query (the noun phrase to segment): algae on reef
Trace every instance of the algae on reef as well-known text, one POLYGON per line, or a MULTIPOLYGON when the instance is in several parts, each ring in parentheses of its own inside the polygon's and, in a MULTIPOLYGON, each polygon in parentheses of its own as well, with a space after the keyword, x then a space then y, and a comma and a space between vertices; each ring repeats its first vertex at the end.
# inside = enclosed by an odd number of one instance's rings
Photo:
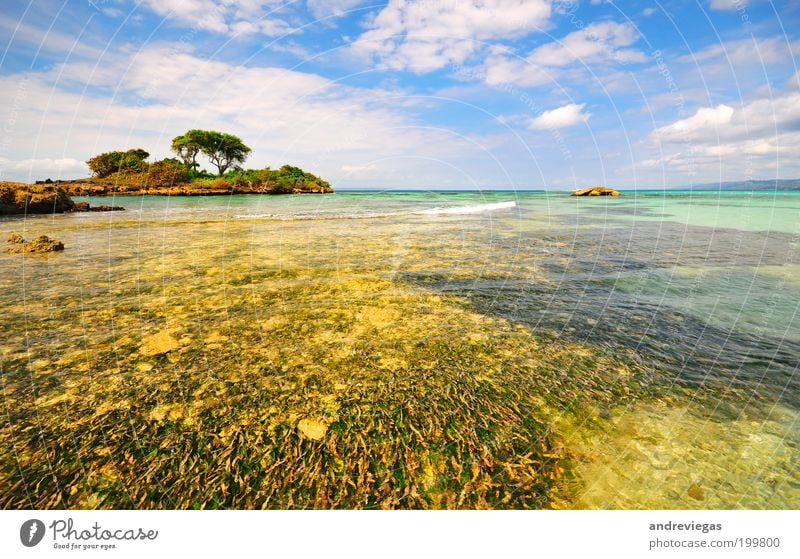
MULTIPOLYGON (((396 280, 398 225, 381 223, 372 228, 354 228, 347 222, 327 224, 336 244, 309 243, 305 223, 286 223, 281 232, 281 250, 253 239, 274 234, 273 224, 227 223, 159 229, 165 248, 155 256, 148 246, 110 270, 104 260, 81 250, 82 266, 29 269, 26 305, 6 303, 7 342, 2 355, 5 378, 4 404, 9 420, 0 424, 0 442, 15 453, 0 451, 0 508, 533 508, 560 506, 569 497, 561 488, 575 457, 563 443, 557 427, 560 414, 577 413, 585 425, 594 406, 632 402, 641 393, 640 370, 576 344, 536 339, 527 328, 474 312, 458 297, 439 294, 396 280), (44 289, 57 280, 58 293, 44 289), (81 295, 91 289, 91 305, 81 295), (80 269, 80 283, 69 280, 80 269)), ((432 236, 420 223, 409 234, 408 272, 421 271, 486 256, 484 230, 470 233, 455 222, 447 235, 432 236)), ((124 246, 143 232, 137 228, 114 230, 116 246, 124 246)), ((506 263, 486 261, 481 273, 507 277, 506 263)), ((458 273, 474 278, 472 266, 458 273)))
POLYGON ((62 242, 44 235, 36 237, 31 241, 25 241, 23 237, 18 234, 12 234, 8 239, 9 246, 6 250, 7 253, 17 254, 22 253, 43 253, 61 251, 65 250, 62 242))
MULTIPOLYGON (((520 243, 515 227, 487 227, 483 216, 402 220, 329 220, 322 226, 312 220, 243 222, 236 220, 165 224, 162 219, 107 225, 101 242, 77 220, 61 220, 77 265, 52 265, 54 259, 1 256, 8 278, 26 277, 24 282, 7 281, 0 290, 5 332, 0 349, 3 379, 0 438, 0 508, 273 508, 723 508, 797 505, 798 445, 788 432, 744 416, 734 424, 712 420, 694 388, 676 394, 674 380, 634 353, 574 341, 480 309, 459 289, 436 289, 438 278, 499 294, 498 285, 516 282, 562 285, 541 271, 540 256, 562 240, 520 243), (514 258, 497 258, 504 246, 514 248, 514 258), (125 256, 109 262, 109 244, 125 256), (689 416, 685 402, 701 402, 689 416), (158 239, 159 251, 141 238, 158 239)), ((709 393, 719 407, 719 392, 709 393)))

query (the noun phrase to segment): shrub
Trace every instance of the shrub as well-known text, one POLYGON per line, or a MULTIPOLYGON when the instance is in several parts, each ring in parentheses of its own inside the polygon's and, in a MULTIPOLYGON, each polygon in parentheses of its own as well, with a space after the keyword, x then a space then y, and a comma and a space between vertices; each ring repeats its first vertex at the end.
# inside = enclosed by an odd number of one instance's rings
POLYGON ((189 170, 179 161, 171 158, 155 162, 149 166, 148 173, 147 184, 152 187, 165 186, 171 186, 177 183, 187 182, 189 179, 189 170))
POLYGON ((125 152, 119 151, 106 152, 95 156, 89 159, 86 163, 94 175, 101 178, 107 177, 112 174, 118 172, 141 172, 147 169, 145 161, 150 154, 144 150, 136 147, 125 152))
POLYGON ((232 179, 232 184, 234 188, 241 189, 249 187, 252 181, 248 180, 247 174, 236 174, 232 179))

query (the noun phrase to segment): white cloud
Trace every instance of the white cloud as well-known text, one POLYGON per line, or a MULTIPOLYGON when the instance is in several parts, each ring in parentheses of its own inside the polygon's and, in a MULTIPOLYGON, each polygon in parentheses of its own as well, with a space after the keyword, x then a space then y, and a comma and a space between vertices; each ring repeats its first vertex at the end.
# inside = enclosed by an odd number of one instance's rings
POLYGON ((318 18, 323 18, 331 16, 340 16, 345 14, 346 12, 371 1, 369 0, 307 0, 307 5, 312 14, 318 18))
POLYGON ((285 53, 303 60, 307 60, 313 57, 314 53, 297 42, 292 40, 284 40, 282 41, 276 41, 269 44, 269 49, 274 52, 278 52, 285 53))
POLYGON ((492 54, 485 62, 484 82, 495 87, 510 84, 526 86, 536 86, 556 82, 558 78, 558 69, 533 64, 526 60, 501 54, 492 54))
POLYGON ((748 0, 710 0, 710 7, 715 10, 721 10, 719 11, 730 10, 736 10, 744 8, 748 5, 748 0))
POLYGON ((663 167, 672 167, 684 165, 684 160, 681 152, 663 156, 658 158, 646 159, 639 162, 638 166, 646 169, 663 167))
POLYGON ((172 19, 194 29, 232 35, 242 35, 260 33, 271 36, 276 36, 290 31, 291 27, 276 14, 285 4, 284 0, 142 0, 142 4, 157 14, 168 19, 172 19))
POLYGON ((622 63, 643 62, 647 59, 644 54, 637 50, 625 48, 636 42, 639 37, 632 25, 612 22, 591 24, 584 29, 571 33, 562 39, 539 46, 524 58, 515 57, 500 49, 496 49, 486 62, 486 82, 491 85, 496 85, 508 83, 531 86, 544 84, 557 79, 559 68, 575 64, 594 65, 614 61, 622 63))
POLYGON ((756 98, 736 109, 723 103, 713 108, 702 108, 690 117, 659 128, 653 134, 655 138, 663 142, 681 142, 690 141, 702 144, 717 144, 721 142, 748 141, 775 136, 800 130, 800 92, 793 91, 787 93, 756 98))
POLYGON ((658 129, 656 133, 661 140, 674 140, 681 141, 687 138, 695 137, 698 133, 707 134, 718 130, 721 125, 730 123, 735 110, 727 105, 721 104, 714 108, 701 108, 691 117, 677 121, 669 125, 658 129))
POLYGON ((707 177, 711 168, 723 173, 731 179, 740 179, 745 176, 786 176, 797 171, 797 165, 794 161, 794 155, 800 151, 800 92, 794 91, 774 96, 769 95, 753 99, 735 108, 724 104, 699 109, 691 116, 661 127, 651 133, 649 145, 652 149, 672 154, 655 158, 642 157, 640 167, 653 167, 664 164, 669 170, 684 173, 688 176, 698 175, 707 177))
POLYGON ((426 127, 403 112, 402 91, 351 87, 315 74, 274 67, 239 67, 215 60, 205 60, 183 47, 170 44, 152 44, 134 55, 122 48, 99 69, 87 62, 72 61, 42 72, 0 76, 0 122, 13 123, 0 146, 0 155, 10 160, 2 167, 19 181, 86 176, 85 166, 51 162, 63 153, 80 162, 101 151, 141 147, 150 152, 153 159, 169 156, 170 138, 190 128, 220 129, 236 134, 254 149, 247 165, 252 168, 289 163, 308 168, 334 182, 372 176, 376 185, 391 178, 395 184, 415 184, 423 175, 402 176, 409 168, 396 163, 397 172, 389 175, 390 160, 420 156, 452 162, 451 167, 439 166, 438 173, 451 172, 461 161, 480 160, 473 143, 446 130, 426 127), (375 162, 374 169, 353 162, 375 162))
POLYGON ((761 38, 751 37, 743 39, 714 44, 691 54, 678 57, 675 61, 683 63, 703 63, 704 72, 707 72, 707 63, 714 62, 736 65, 749 65, 756 64, 760 67, 764 65, 792 62, 795 55, 800 54, 800 41, 789 41, 784 37, 773 37, 761 38))
POLYGON ((124 15, 123 11, 117 8, 109 7, 101 7, 101 12, 105 15, 110 18, 118 18, 124 15))
POLYGON ((612 22, 604 22, 590 25, 584 29, 567 35, 562 41, 548 43, 537 48, 528 56, 528 60, 535 64, 549 66, 559 66, 577 62, 587 63, 615 59, 629 62, 646 60, 641 52, 622 49, 638 40, 638 34, 632 25, 612 22))
POLYGON ((99 58, 102 54, 103 49, 94 47, 78 40, 77 33, 75 36, 53 29, 41 28, 24 23, 16 19, 0 15, 0 29, 3 35, 11 40, 8 46, 21 44, 29 47, 31 55, 40 50, 61 55, 80 56, 99 58))
POLYGON ((369 30, 361 35, 353 45, 353 51, 360 54, 377 57, 386 67, 394 69, 408 69, 417 73, 430 72, 454 63, 460 64, 480 49, 485 41, 520 37, 541 29, 546 24, 551 12, 550 4, 545 0, 477 0, 466 2, 455 0, 390 0, 389 4, 372 20, 369 30))
POLYGON ((791 77, 785 82, 785 86, 789 89, 800 89, 800 70, 791 77))
POLYGON ((363 165, 356 165, 346 164, 341 167, 340 170, 343 174, 348 175, 369 175, 378 168, 374 163, 363 165))
POLYGON ((545 112, 530 121, 529 127, 533 129, 543 129, 547 130, 568 127, 587 121, 590 115, 582 111, 586 104, 568 104, 545 112))
POLYGON ((40 177, 58 179, 71 177, 77 174, 84 176, 90 174, 84 161, 70 158, 60 158, 56 159, 46 158, 15 160, 0 157, 0 180, 7 180, 5 176, 18 177, 33 177, 29 180, 36 180, 40 177))

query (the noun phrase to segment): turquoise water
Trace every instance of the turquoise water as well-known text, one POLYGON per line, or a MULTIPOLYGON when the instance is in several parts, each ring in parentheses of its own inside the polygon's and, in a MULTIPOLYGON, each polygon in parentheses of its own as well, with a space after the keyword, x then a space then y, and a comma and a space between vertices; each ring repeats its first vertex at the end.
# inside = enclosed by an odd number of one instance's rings
POLYGON ((123 204, 132 213, 149 217, 191 217, 199 221, 238 218, 305 219, 389 216, 393 214, 513 201, 520 207, 520 219, 555 219, 566 216, 577 218, 643 221, 663 221, 703 227, 776 232, 800 235, 800 192, 783 191, 779 192, 693 191, 624 191, 624 196, 614 199, 569 197, 560 192, 511 192, 507 191, 467 192, 390 191, 380 192, 341 192, 334 195, 260 196, 245 195, 200 197, 121 196, 105 198, 80 198, 95 204, 123 204))
POLYGON ((617 350, 634 351, 671 372, 679 382, 745 387, 756 397, 800 404, 800 382, 797 375, 800 347, 800 192, 668 191, 626 192, 619 198, 577 198, 554 192, 453 192, 389 191, 385 192, 342 192, 335 195, 87 198, 92 204, 122 204, 127 212, 28 218, 29 225, 43 219, 95 226, 128 227, 211 222, 252 223, 254 228, 270 222, 277 233, 295 223, 306 223, 307 230, 324 238, 326 220, 351 221, 355 228, 400 227, 393 249, 399 256, 397 276, 408 282, 467 297, 478 310, 512 319, 559 336, 605 344, 617 350), (478 254, 426 272, 402 270, 403 243, 412 242, 415 227, 434 235, 437 223, 462 223, 462 235, 478 227, 488 232, 478 254), (546 282, 526 279, 532 268, 547 278, 546 282), (498 285, 494 272, 502 267, 507 279, 498 285), (469 280, 458 280, 460 270, 469 272, 469 280))
MULTIPOLYGON (((219 329, 209 338, 218 350, 228 326, 245 338, 257 336, 247 328, 275 310, 263 301, 313 322, 315 308, 344 309, 392 284, 404 294, 370 306, 346 322, 386 340, 358 322, 371 319, 404 340, 405 331, 427 317, 406 315, 412 297, 426 297, 422 310, 450 300, 472 313, 468 319, 480 329, 480 318, 566 347, 591 348, 609 360, 583 365, 584 350, 576 350, 576 364, 563 372, 585 380, 610 363, 635 363, 660 390, 665 387, 676 396, 618 410, 619 404, 598 403, 598 415, 607 423, 603 437, 583 424, 563 436, 580 455, 600 457, 576 469, 581 495, 566 506, 634 508, 747 507, 795 508, 800 505, 800 482, 796 465, 800 455, 800 193, 652 191, 625 194, 618 198, 578 198, 551 192, 341 192, 334 195, 87 198, 93 204, 123 205, 127 211, 2 218, 0 234, 51 235, 66 243, 66 252, 43 257, 3 255, 2 301, 21 336, 3 348, 8 361, 47 371, 68 347, 97 344, 98 366, 125 368, 138 352, 136 340, 171 320, 189 345, 201 328, 219 329), (685 494, 690 483, 710 489, 702 503, 685 494), (296 300, 280 300, 280 290, 291 290, 296 300), (68 322, 77 308, 83 313, 81 322, 68 322)), ((229 372, 246 351, 270 352, 256 343, 220 357, 229 372)), ((318 326, 333 341, 343 327, 335 321, 318 326)), ((447 306, 448 313, 464 333, 464 315, 447 306)), ((481 340, 493 334, 467 331, 467 339, 481 340)), ((314 359, 328 355, 312 344, 314 359)), ((189 376, 197 368, 187 364, 180 374, 189 376)), ((498 365, 514 355, 496 356, 498 365)), ((569 396, 569 382, 558 389, 569 396)))

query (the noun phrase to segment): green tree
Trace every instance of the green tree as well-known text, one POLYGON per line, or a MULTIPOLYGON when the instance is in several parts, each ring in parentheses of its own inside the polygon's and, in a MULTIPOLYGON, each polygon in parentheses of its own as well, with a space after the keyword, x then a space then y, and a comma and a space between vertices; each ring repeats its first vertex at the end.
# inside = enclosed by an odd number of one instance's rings
POLYGON ((142 170, 145 164, 145 160, 149 157, 149 153, 141 148, 135 148, 125 152, 119 151, 106 152, 95 156, 89 159, 86 163, 94 175, 103 178, 120 171, 131 171, 142 170))
POLYGON ((193 170, 197 168, 196 156, 201 150, 204 144, 206 137, 206 132, 201 130, 193 129, 182 135, 177 136, 172 140, 171 149, 181 160, 187 167, 193 170))
POLYGON ((217 167, 220 177, 224 174, 227 169, 234 165, 244 163, 252 149, 245 145, 240 138, 231 134, 214 131, 204 131, 204 135, 201 147, 201 151, 208 157, 211 163, 217 167))

